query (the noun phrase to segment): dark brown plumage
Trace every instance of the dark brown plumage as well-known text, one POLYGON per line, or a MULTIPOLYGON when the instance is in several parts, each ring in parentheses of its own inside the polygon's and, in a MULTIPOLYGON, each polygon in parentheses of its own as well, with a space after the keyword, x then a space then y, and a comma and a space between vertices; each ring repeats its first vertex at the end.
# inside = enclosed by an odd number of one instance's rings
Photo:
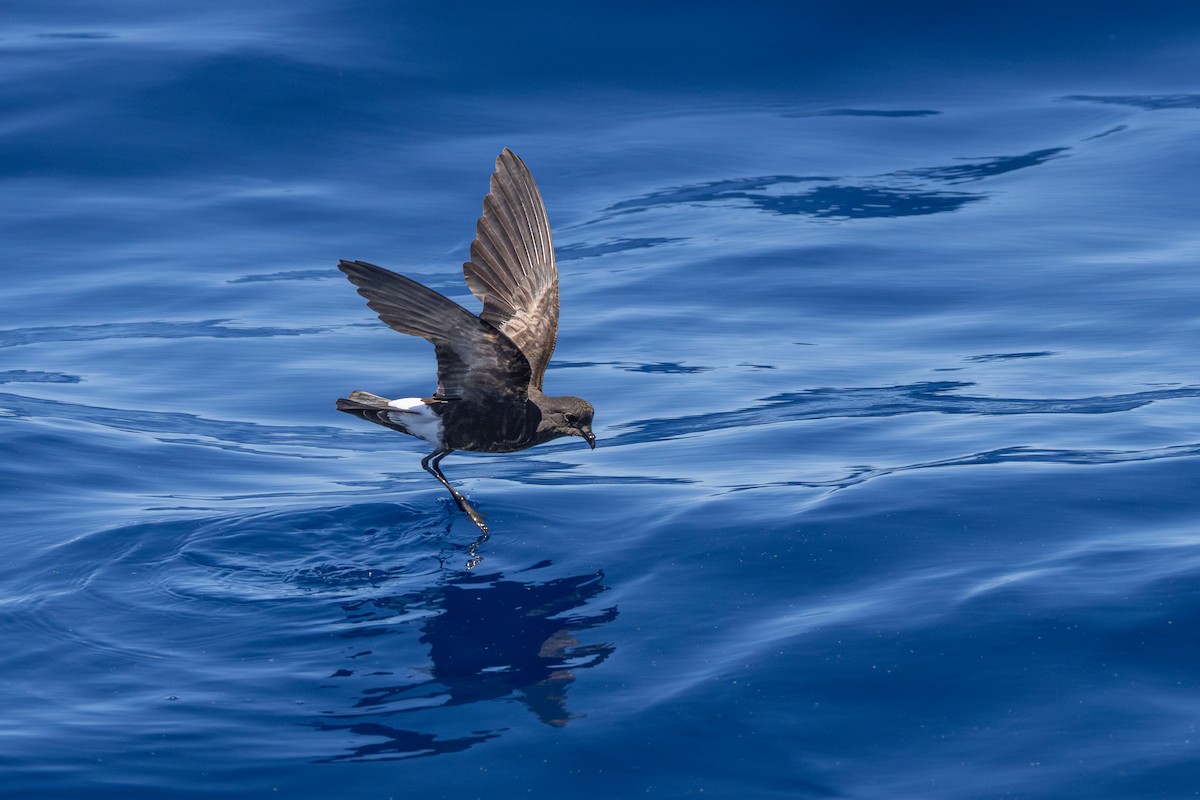
POLYGON ((434 344, 438 365, 438 391, 431 397, 391 400, 359 390, 338 401, 337 409, 424 440, 436 448, 421 464, 450 491, 457 504, 485 533, 488 529, 480 516, 446 479, 438 464, 452 451, 513 452, 566 435, 582 437, 594 448, 591 405, 578 397, 545 395, 541 390, 545 372, 555 348, 559 307, 558 279, 548 219, 540 193, 525 164, 507 148, 499 155, 463 274, 470 290, 485 306, 479 317, 438 293, 409 278, 363 261, 340 261, 339 266, 384 323, 396 331, 425 338, 434 344))

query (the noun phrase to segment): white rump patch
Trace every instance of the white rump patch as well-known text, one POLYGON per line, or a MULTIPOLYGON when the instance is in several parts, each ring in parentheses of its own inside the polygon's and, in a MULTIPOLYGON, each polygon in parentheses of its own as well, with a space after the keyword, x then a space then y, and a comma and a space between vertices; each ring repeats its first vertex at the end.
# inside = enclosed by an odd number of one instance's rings
POLYGON ((390 401, 387 406, 398 409, 397 413, 389 412, 387 416, 390 421, 403 427, 411 434, 425 441, 437 449, 442 449, 442 421, 421 398, 403 398, 390 401))
POLYGON ((422 398, 402 398, 389 401, 387 406, 406 411, 414 411, 418 412, 422 409, 428 410, 428 407, 422 398))

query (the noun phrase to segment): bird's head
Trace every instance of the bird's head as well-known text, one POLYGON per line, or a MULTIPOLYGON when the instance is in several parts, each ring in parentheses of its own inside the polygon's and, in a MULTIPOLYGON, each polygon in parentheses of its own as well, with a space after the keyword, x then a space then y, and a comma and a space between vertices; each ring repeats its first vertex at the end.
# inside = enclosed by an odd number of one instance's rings
POLYGON ((595 448, 596 438, 591 428, 594 412, 593 406, 580 398, 571 396, 546 397, 543 403, 544 420, 550 423, 556 435, 578 436, 585 439, 591 448, 595 448))

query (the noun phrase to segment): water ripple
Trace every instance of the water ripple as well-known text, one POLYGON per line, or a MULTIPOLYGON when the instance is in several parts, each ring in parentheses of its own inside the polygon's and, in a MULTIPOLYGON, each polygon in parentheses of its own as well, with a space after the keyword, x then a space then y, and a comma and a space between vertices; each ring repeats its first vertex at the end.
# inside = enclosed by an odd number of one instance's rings
MULTIPOLYGON (((690 366, 675 362, 656 362, 648 363, 617 361, 558 361, 550 365, 550 369, 593 368, 601 366, 612 367, 628 372, 643 373, 672 374, 692 374, 712 371, 715 367, 703 366, 690 366)), ((747 365, 762 368, 772 368, 759 365, 747 365)))
POLYGON ((229 319, 213 319, 193 322, 172 322, 156 321, 125 323, 108 323, 93 325, 45 326, 0 330, 0 348, 55 342, 87 342, 111 339, 177 339, 201 337, 206 338, 254 338, 308 335, 324 332, 323 328, 235 327, 228 326, 229 319))
POLYGON ((575 717, 567 706, 567 693, 580 671, 601 665, 615 649, 610 643, 580 641, 584 634, 616 619, 616 606, 596 603, 607 590, 602 572, 561 575, 545 560, 511 573, 474 569, 476 543, 454 542, 442 513, 389 502, 155 522, 98 531, 43 549, 39 567, 9 576, 6 614, 32 647, 66 648, 78 659, 104 658, 117 665, 154 663, 158 681, 175 682, 180 703, 201 693, 186 669, 218 658, 232 691, 239 693, 279 680, 269 654, 286 655, 286 673, 313 683, 304 691, 321 697, 321 710, 309 712, 302 724, 313 731, 338 732, 363 741, 329 755, 349 740, 338 736, 316 761, 358 761, 416 757, 464 749, 501 735, 507 728, 446 734, 456 719, 440 710, 482 703, 504 707, 514 698, 546 726, 562 727, 575 717), (393 726, 401 716, 429 733, 393 726))
POLYGON ((780 115, 787 118, 826 117, 869 117, 892 118, 919 118, 937 116, 943 112, 925 109, 911 110, 887 110, 869 109, 837 108, 820 111, 804 111, 788 112, 780 115))
POLYGON ((688 237, 655 237, 625 238, 617 237, 598 244, 573 244, 562 246, 557 246, 555 250, 556 257, 559 262, 595 257, 619 252, 656 247, 661 245, 688 241, 688 237))
POLYGON ((387 448, 387 443, 367 432, 355 432, 331 426, 275 426, 242 421, 214 420, 191 414, 134 409, 118 409, 0 393, 0 405, 10 417, 21 419, 57 418, 76 423, 95 424, 118 431, 148 434, 163 442, 256 453, 254 446, 273 448, 272 455, 308 458, 333 457, 327 454, 290 451, 281 448, 320 449, 331 447, 350 450, 387 448))
POLYGON ((748 491, 774 487, 796 487, 820 489, 844 489, 881 477, 922 470, 1013 463, 1026 464, 1041 463, 1085 465, 1102 465, 1192 457, 1200 455, 1200 442, 1183 445, 1129 450, 1097 449, 1061 449, 1020 446, 998 448, 968 455, 890 467, 859 467, 842 476, 823 480, 808 480, 761 482, 731 487, 729 492, 748 491))
POLYGON ((316 269, 318 270, 300 270, 284 271, 272 273, 252 274, 229 280, 228 283, 235 284, 263 282, 320 280, 331 279, 339 275, 331 269, 327 270, 316 269))
POLYGON ((881 387, 806 390, 769 396, 746 408, 678 417, 645 419, 613 426, 624 432, 606 438, 606 446, 666 440, 695 433, 797 420, 889 416, 918 413, 998 415, 1038 414, 1105 414, 1129 411, 1158 401, 1200 397, 1200 385, 1115 395, 1075 398, 1000 398, 951 394, 976 384, 968 382, 941 381, 881 387))
POLYGON ((31 371, 23 370, 16 370, 0 371, 0 384, 11 383, 47 383, 70 384, 80 383, 83 379, 79 376, 55 372, 31 371))

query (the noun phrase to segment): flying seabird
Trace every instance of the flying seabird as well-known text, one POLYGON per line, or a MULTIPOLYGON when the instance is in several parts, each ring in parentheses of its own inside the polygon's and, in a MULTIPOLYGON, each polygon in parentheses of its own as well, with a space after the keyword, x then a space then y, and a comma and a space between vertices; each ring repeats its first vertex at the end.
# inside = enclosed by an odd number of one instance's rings
POLYGON ((359 390, 337 401, 337 409, 426 441, 434 450, 420 463, 449 491, 460 509, 486 534, 485 521, 443 475, 439 463, 454 450, 495 453, 514 452, 564 436, 580 436, 594 449, 593 406, 579 397, 546 395, 542 391, 543 379, 555 346, 559 311, 558 278, 546 209, 533 178, 522 160, 506 147, 497 159, 464 272, 467 285, 484 306, 479 316, 414 280, 366 262, 341 260, 339 266, 383 322, 398 332, 422 337, 434 344, 438 367, 438 389, 432 396, 392 400, 359 390))

